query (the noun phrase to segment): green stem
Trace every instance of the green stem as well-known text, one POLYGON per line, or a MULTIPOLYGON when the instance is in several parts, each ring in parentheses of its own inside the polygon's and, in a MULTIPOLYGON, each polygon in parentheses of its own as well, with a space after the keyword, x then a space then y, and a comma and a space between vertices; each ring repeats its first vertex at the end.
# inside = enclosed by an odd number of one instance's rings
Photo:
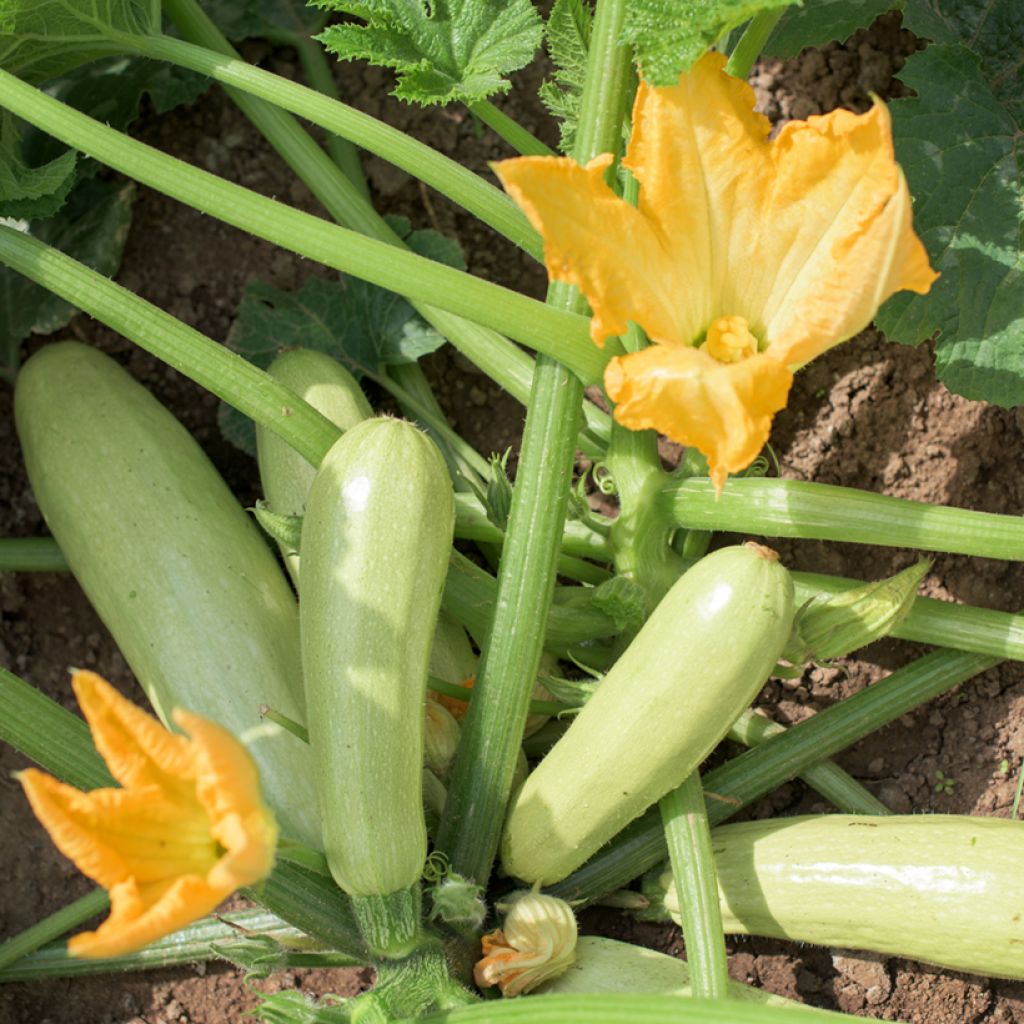
MULTIPOLYGON (((322 47, 304 31, 298 30, 293 35, 292 42, 296 49, 305 74, 312 87, 322 94, 339 102, 341 98, 329 62, 322 47)), ((325 140, 325 145, 334 162, 353 185, 367 204, 371 203, 371 195, 362 167, 358 149, 352 142, 330 132, 325 140)))
POLYGON ((128 51, 185 67, 286 110, 354 143, 415 176, 470 212, 539 260, 544 255, 541 240, 523 213, 509 197, 475 173, 391 126, 308 87, 256 67, 242 60, 167 36, 122 36, 117 38, 128 51))
POLYGON ((737 77, 746 79, 777 23, 785 10, 784 6, 772 9, 762 10, 751 19, 730 55, 725 69, 728 73, 737 77))
POLYGON ((728 965, 710 833, 699 772, 694 771, 679 787, 662 798, 659 805, 664 834, 668 848, 676 890, 679 895, 680 912, 694 998, 723 999, 727 997, 729 984, 728 965))
POLYGON ((0 668, 0 738, 60 780, 83 790, 116 786, 114 781, 92 743, 88 727, 83 720, 7 670, 0 668))
POLYGON ((0 572, 10 571, 31 572, 65 572, 69 569, 66 559, 54 540, 48 537, 42 538, 5 538, 0 541, 0 572))
MULTIPOLYGON (((470 703, 476 688, 466 687, 450 683, 433 676, 428 676, 428 689, 441 694, 470 703)), ((567 705, 554 701, 530 700, 528 707, 529 715, 541 715, 556 716, 567 710, 567 705)))
POLYGON ((1002 515, 942 506, 875 494, 851 488, 800 481, 757 478, 731 479, 717 496, 709 479, 690 478, 670 484, 662 493, 669 513, 679 526, 702 530, 720 530, 774 537, 826 540, 912 548, 1009 560, 1024 560, 1024 520, 1019 516, 1002 515))
POLYGON ((117 957, 87 958, 71 956, 62 943, 39 950, 0 971, 0 982, 28 981, 163 968, 218 959, 251 951, 252 938, 269 938, 281 943, 279 966, 293 967, 320 967, 359 966, 362 962, 344 954, 307 950, 311 942, 302 932, 262 909, 256 908, 203 919, 136 952, 117 957))
MULTIPOLYGON (((961 652, 937 651, 891 674, 888 678, 798 724, 708 773, 704 779, 709 822, 712 826, 722 823, 747 805, 816 764, 917 707, 998 663, 995 659, 961 652)), ((659 815, 649 812, 630 826, 582 868, 547 890, 564 899, 590 901, 621 887, 666 858, 665 842, 659 815)))
MULTIPOLYGON (((489 877, 505 812, 544 639, 535 624, 546 620, 552 601, 559 547, 565 520, 582 399, 580 383, 556 360, 543 355, 537 362, 499 576, 493 620, 481 656, 475 695, 464 722, 459 749, 450 777, 448 797, 436 844, 448 856, 454 871, 482 885, 489 877)), ((598 0, 574 157, 583 164, 600 152, 615 149, 630 85, 630 49, 618 43, 625 12, 624 0, 598 0)), ((549 305, 565 310, 583 310, 583 301, 575 290, 556 282, 549 289, 549 305)))
POLYGON ((0 972, 24 957, 34 952, 47 943, 55 940, 107 909, 109 902, 108 894, 103 888, 98 888, 45 918, 41 921, 0 944, 0 972))
MULTIPOLYGON (((800 779, 844 813, 885 815, 893 813, 860 783, 833 761, 825 760, 811 766, 799 773, 800 779)), ((751 748, 757 746, 773 736, 784 734, 788 731, 786 727, 748 709, 732 726, 728 734, 729 738, 751 748)))
POLYGON ((78 112, 0 70, 0 90, 3 106, 47 133, 139 181, 207 214, 298 254, 403 295, 473 319, 537 349, 556 354, 585 382, 599 380, 606 360, 590 341, 588 321, 578 314, 544 305, 510 290, 314 217, 212 175, 130 138, 78 112))
POLYGON ((524 156, 558 156, 553 150, 521 125, 488 100, 481 100, 469 106, 469 110, 504 140, 517 152, 524 156))
POLYGON ((8 265, 139 345, 281 437, 315 466, 341 433, 337 427, 288 389, 244 359, 98 273, 32 237, 0 225, 0 262, 8 265))
MULTIPOLYGON (((321 150, 294 117, 277 107, 238 90, 227 89, 231 98, 338 222, 373 238, 401 247, 405 246, 352 183, 321 150)), ((533 361, 525 352, 495 332, 424 303, 412 303, 418 312, 444 335, 468 358, 521 403, 527 400, 533 372, 533 361)), ((164 0, 163 9, 190 42, 232 58, 239 56, 195 0, 164 0)), ((598 440, 608 434, 607 417, 590 405, 589 430, 598 440)))

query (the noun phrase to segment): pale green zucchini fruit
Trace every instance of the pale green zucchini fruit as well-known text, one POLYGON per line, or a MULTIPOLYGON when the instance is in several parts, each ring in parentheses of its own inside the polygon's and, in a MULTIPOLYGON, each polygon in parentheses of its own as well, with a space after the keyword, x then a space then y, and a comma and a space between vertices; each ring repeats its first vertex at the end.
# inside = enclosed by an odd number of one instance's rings
POLYGON ((676 582, 565 733, 513 797, 502 840, 501 855, 506 872, 525 881, 549 884, 565 877, 639 814, 686 778, 721 739, 767 679, 789 637, 794 612, 792 580, 773 552, 753 544, 722 549, 704 558, 676 582))
MULTIPOLYGON (((312 349, 290 349, 278 355, 268 368, 268 373, 297 394, 343 431, 372 416, 373 412, 357 381, 344 367, 328 355, 312 349)), ((316 472, 315 467, 278 436, 256 424, 257 458, 264 495, 270 510, 280 515, 301 516, 316 472)), ((300 554, 281 545, 283 558, 294 583, 298 588, 300 554)))
POLYGON ((226 727, 246 745, 259 767, 263 788, 285 834, 317 847, 321 837, 307 746, 259 714, 263 703, 298 721, 305 720, 296 603, 289 585, 267 543, 186 429, 145 389, 108 356, 79 343, 65 342, 44 347, 25 364, 18 377, 15 398, 16 423, 35 497, 72 570, 165 724, 176 705, 196 712, 226 727))
POLYGON ((302 534, 301 634, 310 737, 323 822, 325 851, 333 876, 343 890, 356 897, 387 897, 417 884, 427 852, 423 808, 424 704, 428 663, 453 534, 455 501, 443 458, 428 437, 408 422, 373 418, 354 427, 335 444, 322 463, 309 494, 302 534))
MULTIPOLYGON (((534 995, 552 994, 625 993, 677 995, 681 997, 692 997, 689 967, 685 961, 653 950, 602 936, 580 936, 576 945, 576 960, 563 975, 534 989, 534 995)), ((737 982, 729 982, 729 998, 755 1003, 796 1008, 804 1004, 737 982)))
MULTIPOLYGON (((712 832, 725 932, 786 938, 827 946, 868 950, 906 957, 958 971, 1024 980, 1024 823, 1003 819, 951 815, 855 816, 833 815, 765 820, 722 826, 712 832)), ((664 887, 671 885, 671 876, 663 876, 664 887)))

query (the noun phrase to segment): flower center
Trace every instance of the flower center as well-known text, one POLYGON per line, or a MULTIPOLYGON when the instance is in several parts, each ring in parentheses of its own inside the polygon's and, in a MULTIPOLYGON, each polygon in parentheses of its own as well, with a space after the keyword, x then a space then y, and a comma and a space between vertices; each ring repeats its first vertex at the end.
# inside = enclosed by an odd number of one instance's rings
POLYGON ((717 317, 709 326, 705 340, 698 348, 722 363, 734 363, 756 354, 758 347, 757 340, 750 330, 747 320, 741 316, 717 317))

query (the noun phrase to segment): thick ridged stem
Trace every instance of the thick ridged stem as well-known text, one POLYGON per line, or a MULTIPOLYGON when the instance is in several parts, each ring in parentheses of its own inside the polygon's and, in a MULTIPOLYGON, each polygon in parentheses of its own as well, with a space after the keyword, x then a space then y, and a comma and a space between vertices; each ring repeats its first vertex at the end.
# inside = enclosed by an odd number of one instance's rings
MULTIPOLYGON (((481 884, 487 881, 496 851, 544 638, 536 623, 546 620, 554 588, 559 542, 564 526, 583 391, 564 365, 543 356, 538 358, 498 581, 497 598, 489 636, 484 644, 473 702, 466 717, 437 843, 458 873, 481 884)), ((618 43, 625 7, 624 0, 598 0, 574 157, 583 164, 598 153, 615 149, 631 78, 630 51, 618 43)), ((576 290, 556 282, 549 288, 548 303, 555 308, 581 310, 585 307, 576 290)))

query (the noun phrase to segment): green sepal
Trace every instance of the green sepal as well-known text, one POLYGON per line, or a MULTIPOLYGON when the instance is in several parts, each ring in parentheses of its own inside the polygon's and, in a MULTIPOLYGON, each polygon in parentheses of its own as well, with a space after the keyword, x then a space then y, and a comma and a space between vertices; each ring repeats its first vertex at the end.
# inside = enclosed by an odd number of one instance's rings
POLYGON ((507 527, 508 517, 512 501, 512 485, 507 474, 507 463, 512 449, 508 447, 502 455, 495 453, 491 455, 489 462, 491 472, 483 502, 488 519, 503 532, 507 527))
POLYGON ((842 657, 891 633, 908 614, 915 599, 919 585, 931 566, 930 560, 923 559, 893 577, 865 584, 822 599, 808 601, 798 612, 789 642, 783 654, 785 660, 797 669, 810 661, 823 662, 842 657))
POLYGON ((422 942, 421 920, 422 898, 420 885, 418 881, 412 885, 385 895, 349 895, 351 904, 361 935, 372 953, 385 959, 396 960, 409 956, 422 942))
POLYGON ((617 576, 599 585, 593 592, 593 606, 609 616, 615 624, 616 630, 622 632, 639 630, 647 616, 647 604, 645 590, 626 576, 617 576))
POLYGON ((300 547, 303 517, 299 516, 277 513, 271 510, 267 501, 259 498, 251 510, 262 529, 271 537, 290 551, 298 552, 300 547))

